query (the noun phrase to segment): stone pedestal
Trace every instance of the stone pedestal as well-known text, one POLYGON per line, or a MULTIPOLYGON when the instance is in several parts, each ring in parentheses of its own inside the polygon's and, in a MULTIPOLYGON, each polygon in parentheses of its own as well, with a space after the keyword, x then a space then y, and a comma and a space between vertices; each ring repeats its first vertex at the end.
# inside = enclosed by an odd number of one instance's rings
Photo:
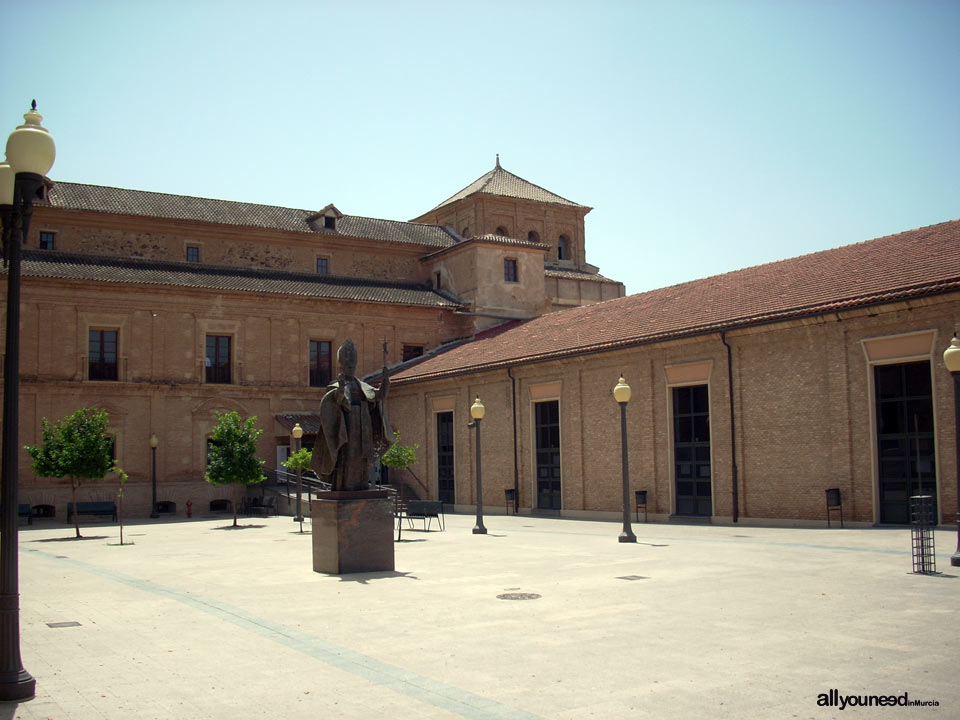
POLYGON ((317 493, 317 499, 311 501, 313 558, 314 572, 338 574, 395 570, 393 532, 393 503, 387 491, 373 490, 369 491, 334 491, 317 493))

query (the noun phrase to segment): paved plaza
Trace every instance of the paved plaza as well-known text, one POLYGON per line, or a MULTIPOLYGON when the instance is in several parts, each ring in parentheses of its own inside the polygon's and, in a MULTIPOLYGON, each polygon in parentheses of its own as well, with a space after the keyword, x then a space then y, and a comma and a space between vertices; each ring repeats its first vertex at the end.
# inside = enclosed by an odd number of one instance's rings
POLYGON ((936 531, 938 576, 912 575, 909 529, 802 529, 635 523, 638 544, 618 544, 619 523, 507 516, 487 517, 488 536, 472 535, 473 516, 448 516, 445 532, 405 531, 396 548, 396 572, 333 576, 312 573, 309 522, 301 536, 291 518, 243 519, 238 530, 224 517, 128 524, 120 547, 117 525, 82 525, 86 539, 74 540, 72 526, 46 521, 20 531, 21 620, 23 665, 37 678, 37 696, 20 704, 0 703, 0 719, 100 720, 296 718, 517 718, 740 718, 960 718, 956 626, 960 601, 960 569, 948 565, 956 534, 936 531), (940 705, 915 707, 820 707, 817 698, 836 689, 839 695, 893 695, 940 705))

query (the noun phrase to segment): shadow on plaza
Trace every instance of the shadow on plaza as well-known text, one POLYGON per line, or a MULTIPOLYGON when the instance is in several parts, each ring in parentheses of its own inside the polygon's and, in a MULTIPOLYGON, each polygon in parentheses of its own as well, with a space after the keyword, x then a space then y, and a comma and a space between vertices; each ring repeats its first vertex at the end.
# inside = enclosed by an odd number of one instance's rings
MULTIPOLYGON (((37 539, 25 541, 28 542, 44 543, 57 542, 71 542, 76 541, 99 540, 107 539, 114 536, 93 535, 91 536, 52 538, 37 539)), ((133 543, 124 543, 128 545, 133 543)))
POLYGON ((397 578, 402 578, 414 580, 419 580, 419 578, 407 572, 389 571, 377 571, 379 572, 359 573, 354 573, 339 575, 335 575, 343 582, 356 582, 362 584, 367 584, 373 580, 379 580, 397 578))
POLYGON ((233 530, 256 529, 260 529, 266 527, 266 525, 260 524, 251 524, 241 525, 230 525, 213 528, 215 530, 233 530))

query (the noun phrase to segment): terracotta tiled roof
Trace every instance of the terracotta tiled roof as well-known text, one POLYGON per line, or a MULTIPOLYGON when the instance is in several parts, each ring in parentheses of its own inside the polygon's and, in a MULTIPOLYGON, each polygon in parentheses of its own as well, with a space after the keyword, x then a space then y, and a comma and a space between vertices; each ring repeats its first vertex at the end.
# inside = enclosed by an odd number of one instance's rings
POLYGON ((278 270, 205 265, 183 262, 107 256, 96 256, 41 250, 24 251, 22 269, 23 276, 83 280, 98 282, 160 285, 218 290, 284 294, 323 299, 381 303, 454 309, 461 306, 457 301, 426 286, 410 283, 388 282, 278 270))
POLYGON ((585 206, 577 204, 525 180, 502 168, 498 159, 495 168, 478 179, 454 195, 433 208, 433 211, 474 194, 481 193, 506 197, 529 200, 566 206, 590 209, 585 206))
POLYGON ((582 270, 549 265, 545 265, 545 276, 554 278, 601 282, 619 282, 610 279, 598 273, 593 273, 582 270))
POLYGON ((478 236, 474 236, 459 242, 455 245, 432 252, 424 257, 423 259, 434 257, 468 245, 475 244, 499 245, 509 247, 533 249, 534 250, 548 251, 551 247, 543 243, 526 240, 516 239, 494 234, 486 234, 478 236))
POLYGON ((951 221, 874 240, 767 264, 583 307, 552 313, 529 321, 502 334, 464 344, 398 373, 393 379, 399 384, 578 354, 630 346, 762 323, 825 313, 903 299, 960 290, 960 221, 951 221))
POLYGON ((308 219, 318 215, 315 211, 117 188, 65 182, 57 182, 49 193, 46 204, 54 208, 144 217, 170 219, 308 233, 315 235, 330 235, 354 237, 435 247, 448 247, 459 239, 448 230, 440 226, 344 215, 338 218, 335 230, 311 227, 308 219))

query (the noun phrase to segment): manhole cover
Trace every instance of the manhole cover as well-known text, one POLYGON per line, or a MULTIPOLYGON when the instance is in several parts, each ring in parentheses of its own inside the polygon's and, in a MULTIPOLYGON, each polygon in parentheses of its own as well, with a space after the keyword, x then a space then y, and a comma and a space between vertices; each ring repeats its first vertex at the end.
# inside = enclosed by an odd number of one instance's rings
POLYGON ((627 576, 618 576, 617 579, 621 579, 629 581, 640 580, 645 579, 649 579, 648 576, 629 575, 627 576))
POLYGON ((524 600, 539 599, 541 595, 534 593, 511 592, 498 595, 496 598, 506 600, 524 600))
POLYGON ((69 621, 65 622, 61 622, 47 623, 48 627, 53 628, 80 627, 81 623, 74 621, 69 621))

